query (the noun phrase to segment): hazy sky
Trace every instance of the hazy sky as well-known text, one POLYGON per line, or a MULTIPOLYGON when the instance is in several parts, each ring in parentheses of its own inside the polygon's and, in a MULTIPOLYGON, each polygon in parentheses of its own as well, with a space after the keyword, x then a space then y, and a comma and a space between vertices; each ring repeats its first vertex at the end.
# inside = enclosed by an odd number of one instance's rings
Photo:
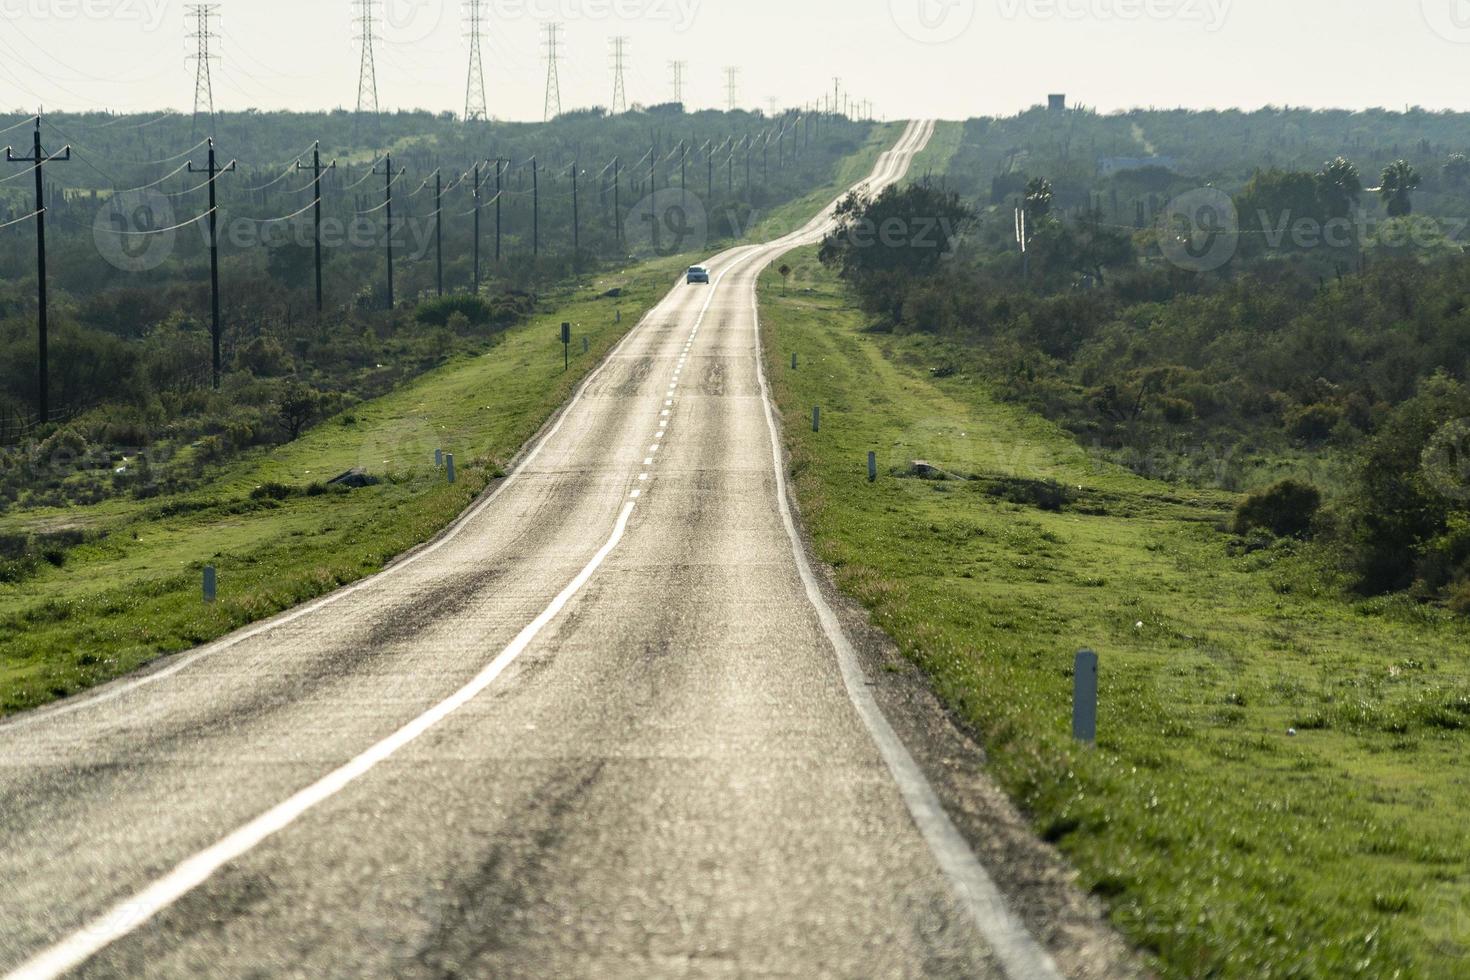
MULTIPOLYGON (((1470 0, 484 0, 484 65, 491 114, 516 120, 541 118, 546 69, 540 27, 551 19, 563 23, 561 86, 564 107, 609 104, 612 90, 610 36, 630 37, 627 82, 631 102, 665 102, 671 95, 669 60, 687 60, 686 102, 695 107, 724 106, 723 66, 739 66, 741 105, 799 104, 831 91, 833 75, 889 118, 925 115, 951 118, 1016 112, 1056 91, 1103 110, 1136 106, 1255 107, 1269 103, 1320 106, 1470 108, 1470 0)), ((174 0, 0 0, 0 106, 73 110, 103 107, 129 111, 191 107, 194 89, 183 3, 174 0)), ((316 108, 355 105, 359 57, 349 0, 220 0, 214 94, 217 108, 316 108)), ((382 22, 376 69, 383 108, 463 109, 468 52, 460 0, 378 0, 382 22)))

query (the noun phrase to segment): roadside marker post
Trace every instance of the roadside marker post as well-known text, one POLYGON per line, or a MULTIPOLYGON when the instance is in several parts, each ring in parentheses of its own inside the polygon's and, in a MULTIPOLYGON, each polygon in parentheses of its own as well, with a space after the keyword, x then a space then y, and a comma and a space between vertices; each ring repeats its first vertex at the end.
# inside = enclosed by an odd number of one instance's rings
POLYGON ((448 484, 454 484, 456 481, 455 463, 453 454, 446 454, 445 459, 448 484))
POLYGON ((872 483, 876 482, 877 476, 877 470, 876 453, 871 451, 868 454, 868 481, 872 483))
POLYGON ((798 356, 796 352, 793 352, 791 356, 791 368, 794 372, 798 367, 798 356))
POLYGON ((814 432, 820 432, 820 407, 816 405, 813 409, 812 418, 812 428, 814 432))
POLYGON ((568 322, 563 322, 561 326, 561 338, 564 348, 564 372, 569 370, 569 354, 571 339, 571 324, 568 322))
POLYGON ((442 468, 444 464, 444 454, 442 449, 436 449, 434 456, 436 468, 442 468))
POLYGON ((1097 654, 1090 650, 1082 650, 1076 656, 1074 678, 1074 698, 1073 729, 1074 739, 1091 745, 1096 743, 1097 731, 1098 687, 1099 659, 1097 654))
POLYGON ((217 596, 217 572, 215 566, 206 566, 203 570, 203 601, 207 604, 215 603, 217 596))
POLYGON ((588 353, 590 349, 590 343, 588 338, 585 335, 582 339, 582 352, 584 355, 588 353))

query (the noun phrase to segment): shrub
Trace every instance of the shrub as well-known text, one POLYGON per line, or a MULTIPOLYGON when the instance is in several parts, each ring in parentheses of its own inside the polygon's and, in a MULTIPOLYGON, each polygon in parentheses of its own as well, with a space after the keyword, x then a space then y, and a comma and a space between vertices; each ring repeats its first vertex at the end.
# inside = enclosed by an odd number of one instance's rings
POLYGON ((269 482, 253 489, 250 494, 251 500, 262 500, 266 499, 277 500, 284 500, 292 494, 293 490, 290 486, 275 482, 269 482))
POLYGON ((1234 529, 1236 534, 1245 535, 1257 528, 1268 530, 1277 535, 1303 537, 1309 533, 1322 503, 1321 492, 1313 485, 1288 479, 1249 494, 1238 506, 1235 515, 1234 529))
POLYGON ((1293 437, 1309 443, 1319 443, 1328 439, 1343 417, 1343 411, 1339 406, 1323 403, 1315 403, 1289 413, 1286 422, 1288 432, 1293 437))

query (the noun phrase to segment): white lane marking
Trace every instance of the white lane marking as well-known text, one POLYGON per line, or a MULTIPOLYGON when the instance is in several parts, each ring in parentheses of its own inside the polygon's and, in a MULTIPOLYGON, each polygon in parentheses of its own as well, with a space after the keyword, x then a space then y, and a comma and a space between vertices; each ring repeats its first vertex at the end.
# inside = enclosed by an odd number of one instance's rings
MULTIPOLYGON (((86 962, 93 955, 133 931, 205 881, 222 866, 237 859, 323 801, 335 795, 484 691, 581 589, 622 538, 635 505, 630 501, 620 514, 609 540, 575 579, 552 602, 501 654, 464 688, 346 764, 183 863, 165 876, 62 941, 37 954, 6 976, 6 980, 50 980, 86 962)), ((614 353, 678 293, 669 294, 614 346, 607 359, 585 378, 551 429, 534 445, 518 468, 494 491, 457 519, 436 541, 383 572, 293 612, 200 650, 167 669, 69 707, 68 711, 105 701, 178 672, 204 655, 226 649, 252 637, 299 619, 415 562, 443 547, 512 483, 558 431, 591 382, 610 364, 614 353)), ((761 245, 735 250, 715 282, 717 286, 726 275, 762 251, 761 245)), ((696 322, 702 323, 715 295, 712 289, 696 322)))
POLYGON ((666 429, 669 423, 665 420, 666 421, 660 421, 659 426, 666 429))
POLYGON ((354 759, 182 863, 161 878, 58 943, 35 956, 7 975, 7 980, 50 980, 78 967, 100 951, 130 933, 209 879, 219 868, 239 858, 313 809, 336 795, 476 698, 501 676, 539 634, 573 599, 622 539, 636 504, 629 502, 622 509, 610 538, 560 594, 488 665, 464 687, 354 759))
MULTIPOLYGON (((792 514, 771 394, 762 364, 758 299, 754 278, 751 283, 751 301, 754 309, 756 366, 771 444, 778 507, 808 599, 836 653, 846 690, 879 750, 914 821, 949 882, 956 899, 965 907, 1007 976, 1017 980, 1061 980, 1055 964, 1010 909, 1002 895, 948 815, 938 797, 874 699, 857 658, 837 618, 823 594, 808 561, 792 514)), ((912 152, 917 153, 925 140, 918 143, 912 152)))
POLYGON ((639 478, 640 482, 647 481, 649 478, 649 473, 645 472, 640 474, 639 478))
MULTIPOLYGON (((379 572, 301 607, 286 612, 184 655, 170 666, 136 678, 114 682, 105 690, 81 696, 61 704, 0 722, 0 736, 117 699, 133 691, 173 676, 200 660, 297 621, 401 572, 449 544, 503 493, 517 482, 523 473, 561 429, 572 410, 583 398, 586 390, 614 361, 620 350, 651 321, 661 316, 661 311, 682 297, 681 291, 675 289, 658 302, 612 347, 598 366, 584 378, 554 423, 535 443, 507 478, 449 525, 438 538, 379 572)), ((713 284, 717 287, 730 272, 756 254, 764 246, 753 244, 730 249, 724 258, 725 265, 713 284)), ((695 322, 702 323, 716 295, 712 288, 695 322)))
POLYGON ((630 498, 635 499, 639 498, 641 495, 641 490, 634 489, 630 494, 630 498))
POLYGON ((651 455, 650 457, 645 458, 643 465, 646 466, 652 466, 654 463, 654 459, 651 455))

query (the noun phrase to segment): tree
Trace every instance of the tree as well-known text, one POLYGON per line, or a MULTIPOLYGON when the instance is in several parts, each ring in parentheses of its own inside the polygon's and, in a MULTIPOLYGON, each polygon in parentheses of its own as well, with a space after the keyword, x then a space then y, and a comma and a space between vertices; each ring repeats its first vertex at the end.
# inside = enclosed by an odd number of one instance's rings
POLYGON ((1470 179, 1470 158, 1461 153, 1455 153, 1450 156, 1442 168, 1444 176, 1451 185, 1457 188, 1464 186, 1470 179))
POLYGON ((282 426, 292 441, 298 438, 304 429, 314 421, 322 403, 322 396, 318 391, 297 381, 292 381, 286 385, 277 406, 277 416, 282 426))
POLYGON ((1422 180, 1421 175, 1409 164, 1403 160, 1397 160, 1383 170, 1379 192, 1385 204, 1389 217, 1403 217, 1412 214, 1411 194, 1420 187, 1422 180))
POLYGON ((783 264, 778 271, 782 278, 783 282, 783 295, 787 294, 787 287, 789 278, 792 273, 791 267, 787 264, 783 264))
POLYGON ((1349 217, 1358 203, 1363 189, 1359 169, 1352 163, 1340 156, 1326 164, 1317 176, 1319 198, 1329 219, 1349 217))
POLYGON ((1024 207, 1028 221, 1033 226, 1041 223, 1050 216, 1054 197, 1052 185, 1046 178, 1038 177, 1028 181, 1025 192, 1024 207))

